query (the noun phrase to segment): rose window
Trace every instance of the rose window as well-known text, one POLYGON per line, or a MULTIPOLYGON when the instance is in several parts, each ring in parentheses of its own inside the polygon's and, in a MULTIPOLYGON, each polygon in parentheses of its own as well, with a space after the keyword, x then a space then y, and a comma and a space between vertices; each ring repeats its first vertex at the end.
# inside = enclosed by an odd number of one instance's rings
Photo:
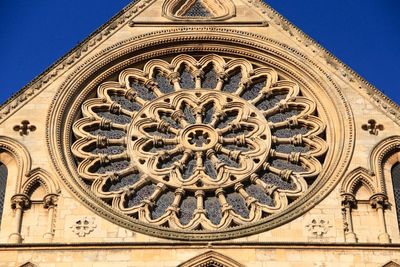
POLYGON ((118 82, 105 82, 98 87, 96 96, 85 101, 82 107, 82 118, 76 121, 73 128, 75 135, 72 150, 76 160, 79 175, 95 195, 113 208, 135 220, 172 229, 199 230, 225 229, 258 221, 284 210, 308 190, 320 173, 327 149, 325 138, 325 124, 319 119, 315 103, 301 93, 300 85, 286 78, 272 68, 258 67, 244 59, 226 59, 217 55, 208 55, 198 59, 185 55, 179 55, 169 62, 158 59, 149 60, 142 69, 127 68, 119 74, 118 82))

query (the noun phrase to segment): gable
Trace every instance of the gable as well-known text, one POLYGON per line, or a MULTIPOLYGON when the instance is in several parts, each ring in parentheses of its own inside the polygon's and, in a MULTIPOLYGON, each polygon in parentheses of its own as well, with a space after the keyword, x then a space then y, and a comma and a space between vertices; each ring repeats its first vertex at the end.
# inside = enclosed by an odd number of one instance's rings
MULTIPOLYGON (((169 239, 188 240, 222 240, 263 233, 289 223, 310 210, 332 193, 351 164, 367 165, 367 156, 356 153, 356 134, 366 141, 373 134, 374 142, 365 141, 360 150, 372 149, 376 142, 391 135, 390 129, 395 129, 397 106, 389 103, 357 76, 270 8, 257 1, 218 1, 220 9, 198 17, 185 14, 201 2, 191 2, 182 13, 173 5, 183 1, 138 1, 129 6, 40 78, 39 85, 22 90, 21 95, 3 106, 3 134, 12 136, 28 146, 37 164, 50 165, 60 180, 78 200, 100 217, 116 225, 145 234, 169 239), (29 124, 37 130, 17 132, 12 129, 21 129, 29 124), (372 120, 382 126, 371 132, 372 120), (370 99, 372 95, 379 100, 382 110, 370 99), (29 142, 34 133, 37 141, 29 142), (218 129, 218 120, 225 121, 218 129), (388 116, 384 113, 392 106, 388 116)), ((204 1, 202 7, 212 9, 204 1)), ((329 220, 310 220, 315 223, 329 220)))

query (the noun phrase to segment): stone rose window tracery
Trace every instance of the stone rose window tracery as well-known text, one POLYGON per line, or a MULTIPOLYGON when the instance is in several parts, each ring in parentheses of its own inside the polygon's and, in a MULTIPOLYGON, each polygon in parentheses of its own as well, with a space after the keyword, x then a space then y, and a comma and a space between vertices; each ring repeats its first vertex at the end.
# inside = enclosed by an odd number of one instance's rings
POLYGON ((229 59, 213 54, 197 59, 188 55, 179 55, 170 62, 160 59, 149 60, 142 70, 133 68, 126 69, 120 73, 118 82, 105 82, 98 87, 96 98, 87 99, 82 106, 82 117, 75 122, 73 129, 76 138, 72 146, 79 174, 94 194, 115 209, 139 221, 173 229, 196 230, 210 230, 223 229, 255 222, 284 210, 294 201, 305 193, 319 175, 327 149, 325 138, 325 125, 318 116, 315 103, 303 95, 298 84, 285 78, 269 67, 256 67, 249 61, 241 58, 229 59))

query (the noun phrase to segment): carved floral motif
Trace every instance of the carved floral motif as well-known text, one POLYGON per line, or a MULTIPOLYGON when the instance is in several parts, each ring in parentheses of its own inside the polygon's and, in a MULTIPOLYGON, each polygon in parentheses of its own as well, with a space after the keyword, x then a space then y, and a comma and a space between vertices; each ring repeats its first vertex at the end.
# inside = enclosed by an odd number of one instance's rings
POLYGON ((78 220, 70 227, 74 233, 75 233, 80 237, 84 237, 94 231, 94 230, 97 226, 94 221, 94 218, 83 217, 83 218, 78 220))
POLYGON ((201 230, 221 229, 257 221, 264 217, 285 210, 291 201, 303 195, 322 169, 323 157, 328 149, 324 139, 325 125, 317 116, 315 103, 302 95, 298 84, 282 77, 273 69, 265 67, 254 68, 250 62, 244 59, 225 59, 212 53, 198 60, 188 55, 177 56, 170 63, 159 59, 150 60, 142 69, 126 69, 120 73, 118 82, 105 82, 98 87, 97 98, 88 99, 82 106, 83 117, 75 122, 73 129, 76 136, 72 149, 78 163, 78 172, 97 196, 119 211, 143 222, 176 229, 201 230))
POLYGON ((313 219, 306 227, 311 234, 316 237, 322 237, 327 234, 330 228, 332 228, 332 225, 327 220, 323 219, 313 219))

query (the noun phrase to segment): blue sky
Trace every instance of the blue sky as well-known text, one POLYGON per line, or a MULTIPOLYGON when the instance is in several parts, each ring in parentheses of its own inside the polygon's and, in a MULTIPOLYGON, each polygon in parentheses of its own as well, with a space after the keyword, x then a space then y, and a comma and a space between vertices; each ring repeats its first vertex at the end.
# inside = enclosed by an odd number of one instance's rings
MULTIPOLYGON (((400 105, 400 15, 400 0, 342 0, 338 1, 316 0, 267 0, 269 4, 361 75, 400 105)), ((49 0, 32 1, 22 0, 0 0, 0 7, 0 80, 0 103, 4 101, 61 57, 130 2, 130 0, 49 0)))

